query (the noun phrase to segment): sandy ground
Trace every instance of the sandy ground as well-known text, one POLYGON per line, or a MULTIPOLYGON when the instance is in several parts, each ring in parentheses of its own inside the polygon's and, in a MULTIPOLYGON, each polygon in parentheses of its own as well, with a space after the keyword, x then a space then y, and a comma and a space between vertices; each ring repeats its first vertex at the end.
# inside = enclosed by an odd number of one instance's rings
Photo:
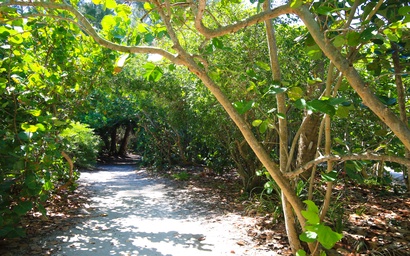
POLYGON ((184 188, 178 188, 175 182, 161 178, 152 178, 143 170, 131 165, 102 166, 98 171, 82 172, 79 183, 92 191, 91 203, 81 210, 81 214, 88 216, 82 221, 65 231, 57 231, 43 241, 44 245, 57 247, 55 255, 142 255, 174 256, 196 255, 278 255, 272 252, 264 251, 255 247, 247 235, 244 227, 253 225, 254 219, 231 213, 224 213, 214 207, 212 210, 188 195, 184 188))

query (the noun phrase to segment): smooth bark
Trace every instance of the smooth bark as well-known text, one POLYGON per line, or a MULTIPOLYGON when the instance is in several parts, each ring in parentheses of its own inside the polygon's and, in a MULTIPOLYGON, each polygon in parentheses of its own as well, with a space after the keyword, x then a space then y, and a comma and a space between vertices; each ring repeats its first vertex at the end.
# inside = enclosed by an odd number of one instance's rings
MULTIPOLYGON (((280 93, 276 95, 277 107, 278 113, 284 114, 285 118, 279 118, 279 143, 280 147, 279 152, 280 170, 282 173, 287 171, 286 168, 288 160, 288 133, 286 111, 286 98, 285 93, 280 93)), ((283 192, 282 193, 281 197, 282 199, 282 204, 287 234, 293 254, 295 254, 301 247, 298 234, 296 227, 296 223, 293 211, 291 206, 283 192)), ((278 53, 274 29, 272 20, 267 20, 265 23, 267 39, 267 42, 269 50, 270 63, 273 79, 277 84, 281 84, 281 76, 280 65, 278 59, 278 53)), ((268 11, 270 9, 271 1, 269 0, 265 0, 263 7, 264 11, 268 11)))

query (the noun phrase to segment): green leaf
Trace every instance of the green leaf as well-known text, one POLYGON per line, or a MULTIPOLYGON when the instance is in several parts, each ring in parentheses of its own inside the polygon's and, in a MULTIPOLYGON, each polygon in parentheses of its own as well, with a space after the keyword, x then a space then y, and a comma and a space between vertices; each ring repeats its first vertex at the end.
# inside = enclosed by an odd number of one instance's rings
POLYGON ((237 111, 241 114, 244 114, 253 107, 254 103, 254 101, 245 101, 241 100, 241 101, 234 102, 233 105, 237 111))
POLYGON ((300 249, 296 252, 296 256, 306 256, 307 255, 305 251, 301 249, 300 249))
POLYGON ((213 38, 212 41, 212 45, 216 48, 220 49, 224 49, 223 43, 220 39, 216 38, 213 38))
POLYGON ((318 227, 317 235, 318 237, 317 239, 322 245, 324 247, 327 249, 331 249, 335 244, 343 238, 343 235, 333 231, 330 227, 320 224, 318 227))
POLYGON ((304 93, 302 89, 303 88, 297 87, 293 87, 291 88, 287 91, 287 92, 288 97, 292 100, 295 101, 303 97, 304 93))
POLYGON ((116 1, 114 0, 105 0, 105 7, 110 9, 114 9, 117 5, 116 1))
POLYGON ((317 13, 323 15, 331 15, 334 10, 335 9, 329 6, 320 6, 315 10, 316 12, 317 13))
POLYGON ((296 99, 294 106, 295 104, 295 107, 302 110, 306 108, 307 107, 306 100, 301 98, 297 100, 296 99))
POLYGON ((378 95, 378 97, 382 103, 388 106, 392 106, 396 104, 397 103, 397 99, 395 98, 390 98, 386 96, 380 95, 378 95))
POLYGON ((292 0, 290 4, 290 7, 293 8, 298 8, 303 4, 303 0, 292 0))
POLYGON ((302 210, 301 212, 302 216, 306 219, 308 223, 312 225, 316 225, 320 223, 320 219, 318 213, 316 213, 312 211, 306 211, 302 210))
POLYGON ((45 131, 46 129, 44 125, 40 123, 37 123, 35 126, 37 127, 39 131, 45 131))
POLYGON ((24 182, 27 187, 31 189, 36 189, 38 187, 37 176, 33 173, 28 173, 25 179, 25 182, 24 182))
POLYGON ((336 180, 337 176, 337 172, 334 170, 330 171, 332 172, 326 173, 322 173, 321 175, 322 179, 326 182, 334 182, 336 180))
POLYGON ((270 86, 268 90, 265 94, 265 95, 268 94, 274 95, 285 92, 287 89, 288 88, 275 87, 277 86, 274 85, 270 86))
POLYGON ((104 17, 101 22, 102 28, 103 30, 108 32, 109 31, 116 25, 116 21, 114 16, 112 15, 108 15, 104 16, 104 17))
POLYGON ((260 124, 259 128, 259 132, 263 134, 264 133, 266 132, 268 128, 270 123, 269 124, 269 120, 265 120, 260 124))
POLYGON ((34 125, 30 125, 26 123, 23 123, 21 126, 22 129, 26 132, 28 132, 33 133, 37 131, 39 127, 38 127, 34 125))
POLYGON ((305 203, 307 206, 307 211, 310 211, 318 214, 319 213, 319 209, 318 208, 313 201, 309 200, 306 200, 302 202, 305 203))
POLYGON ((355 31, 349 31, 346 36, 347 38, 347 42, 349 46, 355 46, 359 45, 361 41, 360 40, 360 36, 361 34, 355 31))
POLYGON ((299 239, 304 242, 310 243, 315 242, 317 238, 317 234, 314 232, 310 231, 307 231, 303 232, 300 236, 299 234, 299 239))
POLYGON ((38 209, 40 213, 42 213, 43 216, 46 216, 47 215, 47 211, 46 210, 42 204, 38 203, 37 205, 37 209, 38 209))
POLYGON ((28 110, 27 112, 36 117, 40 116, 41 114, 41 110, 36 109, 34 110, 28 110))
POLYGON ((404 7, 400 7, 398 11, 399 16, 400 15, 404 15, 402 16, 409 14, 410 12, 410 6, 402 6, 404 7))
POLYGON ((270 71, 271 69, 269 64, 263 62, 257 61, 256 60, 255 64, 266 71, 270 71))
POLYGON ((339 106, 336 111, 335 116, 336 116, 340 118, 345 118, 349 117, 349 109, 348 107, 340 106, 339 106))
POLYGON ((366 28, 360 35, 360 39, 362 43, 363 41, 363 43, 369 41, 374 35, 373 36, 373 31, 374 31, 378 28, 374 27, 368 27, 370 28, 366 28))
POLYGON ((23 43, 23 41, 24 41, 22 36, 20 35, 22 34, 16 34, 12 36, 8 39, 10 43, 19 45, 23 43))
POLYGON ((333 45, 336 47, 342 47, 346 42, 345 36, 341 35, 339 35, 335 37, 333 41, 333 45))
POLYGON ((334 106, 344 103, 342 102, 346 102, 345 98, 330 98, 328 101, 329 104, 333 106, 334 106))
POLYGON ((276 116, 280 119, 285 119, 286 117, 286 115, 282 113, 276 113, 276 116))
POLYGON ((258 127, 263 121, 259 119, 258 120, 254 120, 252 123, 253 128, 254 127, 258 127))
POLYGON ((312 111, 319 112, 320 112, 333 116, 336 112, 335 108, 328 103, 328 101, 319 100, 315 99, 307 103, 308 109, 309 107, 312 111))
POLYGON ((158 82, 161 78, 163 74, 163 71, 157 66, 154 63, 148 62, 147 63, 143 65, 143 67, 145 70, 145 72, 143 76, 146 80, 151 81, 158 82))
POLYGON ((33 208, 33 205, 31 201, 23 201, 25 202, 21 202, 13 208, 13 212, 14 212, 21 216, 22 215, 24 215, 33 208))

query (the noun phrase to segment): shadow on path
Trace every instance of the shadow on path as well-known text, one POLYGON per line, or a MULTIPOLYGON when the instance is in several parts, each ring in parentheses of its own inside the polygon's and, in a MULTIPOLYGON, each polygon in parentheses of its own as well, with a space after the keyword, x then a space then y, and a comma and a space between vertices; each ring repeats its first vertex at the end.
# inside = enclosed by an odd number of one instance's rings
MULTIPOLYGON (((104 165, 98 171, 82 172, 79 182, 82 186, 86 186, 91 192, 90 205, 86 205, 82 212, 87 218, 66 231, 58 231, 43 243, 59 245, 57 255, 162 255, 167 256, 176 255, 180 256, 187 255, 262 255, 260 254, 246 254, 237 243, 245 234, 231 223, 221 222, 223 214, 217 210, 210 211, 208 206, 200 203, 194 198, 188 196, 182 189, 178 189, 172 182, 161 178, 150 178, 143 170, 131 165, 104 165)), ((236 221, 240 221, 241 216, 235 215, 236 221)))

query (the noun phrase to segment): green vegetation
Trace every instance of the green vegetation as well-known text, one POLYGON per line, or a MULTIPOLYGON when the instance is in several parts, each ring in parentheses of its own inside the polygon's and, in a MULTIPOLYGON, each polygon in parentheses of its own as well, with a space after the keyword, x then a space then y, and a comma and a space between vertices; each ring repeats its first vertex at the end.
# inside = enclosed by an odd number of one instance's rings
MULTIPOLYGON (((0 99, 0 237, 24 236, 19 218, 33 209, 46 214, 43 204, 50 195, 66 188, 74 188, 79 168, 89 167, 95 163, 97 155, 124 156, 131 151, 141 155, 143 164, 159 170, 178 165, 204 165, 219 174, 234 168, 242 179, 244 191, 271 194, 283 203, 280 208, 285 218, 290 245, 293 252, 303 255, 301 240, 312 254, 322 254, 342 237, 324 224, 327 214, 340 216, 334 225, 340 233, 343 209, 330 209, 334 184, 348 179, 361 184, 389 184, 387 170, 404 173, 406 189, 410 191, 410 130, 408 126, 409 98, 408 79, 410 6, 406 1, 311 1, 294 0, 272 9, 270 1, 220 1, 177 2, 173 1, 152 1, 133 3, 120 3, 113 0, 94 0, 90 3, 76 0, 64 1, 27 1, 5 0, 0 3, 0 99), (325 194, 316 192, 323 186, 327 187, 325 194)), ((175 174, 174 179, 188 180, 190 173, 175 174)))

